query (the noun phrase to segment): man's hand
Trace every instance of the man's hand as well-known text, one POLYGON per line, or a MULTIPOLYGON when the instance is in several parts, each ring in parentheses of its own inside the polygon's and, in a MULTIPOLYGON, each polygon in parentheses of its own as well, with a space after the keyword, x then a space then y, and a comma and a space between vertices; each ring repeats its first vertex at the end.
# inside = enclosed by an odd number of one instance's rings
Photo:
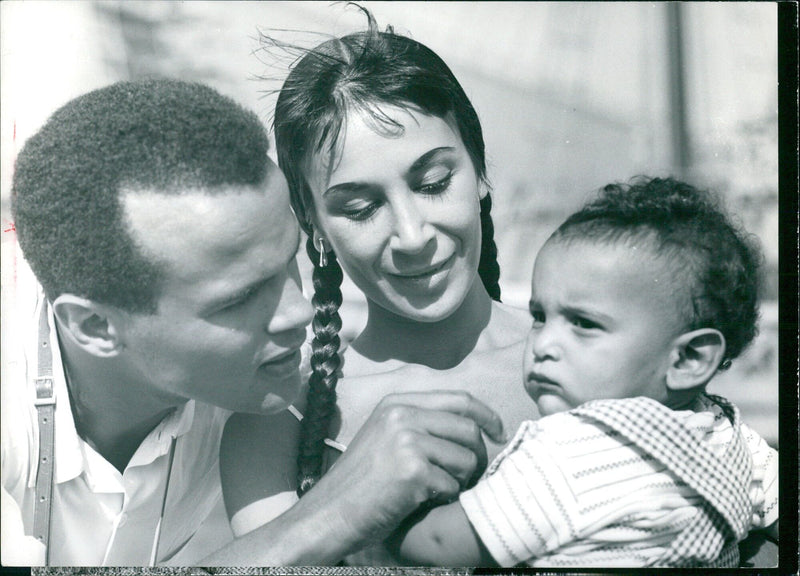
POLYGON ((361 545, 384 538, 409 514, 428 501, 444 502, 454 499, 476 474, 480 474, 486 466, 486 451, 481 435, 481 429, 492 439, 501 442, 504 438, 502 422, 497 414, 467 393, 459 391, 433 391, 389 395, 380 402, 343 454, 312 490, 300 500, 312 499, 338 505, 330 521, 340 525, 339 535, 361 545))
POLYGON ((404 518, 428 501, 445 502, 455 498, 463 487, 486 466, 486 452, 480 431, 496 442, 504 442, 502 422, 497 414, 467 393, 459 391, 390 394, 379 403, 344 453, 314 487, 281 516, 239 538, 204 561, 204 565, 334 565, 347 555, 388 536, 404 518))

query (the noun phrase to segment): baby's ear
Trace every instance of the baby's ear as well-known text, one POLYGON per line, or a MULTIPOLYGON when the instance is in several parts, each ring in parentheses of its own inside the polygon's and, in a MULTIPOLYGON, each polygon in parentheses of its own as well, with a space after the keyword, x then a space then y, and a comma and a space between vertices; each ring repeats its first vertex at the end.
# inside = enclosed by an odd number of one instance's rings
POLYGON ((703 328, 680 335, 675 341, 667 373, 667 386, 670 391, 676 391, 687 390, 704 385, 713 377, 723 359, 726 347, 725 339, 722 333, 715 329, 709 328, 703 328))

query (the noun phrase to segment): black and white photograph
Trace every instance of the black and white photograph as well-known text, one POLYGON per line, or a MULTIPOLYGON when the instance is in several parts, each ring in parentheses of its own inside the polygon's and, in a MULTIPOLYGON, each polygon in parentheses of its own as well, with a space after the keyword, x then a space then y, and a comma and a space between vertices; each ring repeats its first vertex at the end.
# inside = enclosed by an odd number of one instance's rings
POLYGON ((123 567, 144 573, 353 574, 483 574, 508 568, 523 573, 595 573, 602 569, 713 568, 797 571, 797 316, 786 303, 787 289, 796 296, 797 102, 786 95, 786 63, 797 66, 797 5, 778 2, 563 2, 6 0, 0 3, 0 183, 2 218, 2 568, 44 575, 111 573, 123 567), (779 502, 790 511, 779 529, 779 502))

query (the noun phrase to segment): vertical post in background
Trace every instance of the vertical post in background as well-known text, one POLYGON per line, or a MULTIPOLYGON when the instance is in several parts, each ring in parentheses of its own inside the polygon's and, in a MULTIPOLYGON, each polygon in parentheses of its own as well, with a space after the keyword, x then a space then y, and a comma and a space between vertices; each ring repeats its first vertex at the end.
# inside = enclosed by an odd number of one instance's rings
POLYGON ((667 32, 667 55, 669 100, 670 104, 669 108, 671 132, 671 141, 673 164, 677 177, 686 178, 691 167, 691 143, 687 124, 686 89, 686 73, 684 45, 684 20, 685 16, 681 2, 672 1, 665 3, 667 32))

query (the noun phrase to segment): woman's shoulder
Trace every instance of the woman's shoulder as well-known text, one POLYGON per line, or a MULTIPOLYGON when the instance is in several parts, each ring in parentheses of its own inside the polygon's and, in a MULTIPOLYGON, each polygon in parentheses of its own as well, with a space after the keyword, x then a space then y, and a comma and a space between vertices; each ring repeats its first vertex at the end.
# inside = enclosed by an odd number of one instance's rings
POLYGON ((232 414, 226 423, 222 439, 223 447, 231 449, 247 448, 260 442, 268 441, 270 448, 281 447, 292 434, 299 431, 299 419, 289 410, 285 410, 273 415, 265 415, 238 413, 232 414))
POLYGON ((500 344, 505 346, 514 344, 520 341, 524 341, 528 334, 531 326, 531 321, 529 313, 525 310, 499 302, 492 302, 492 315, 489 324, 485 331, 494 338, 500 344))
POLYGON ((245 506, 270 494, 276 494, 295 488, 297 444, 300 431, 300 421, 287 410, 269 416, 236 413, 229 418, 223 433, 220 449, 220 474, 229 518, 245 506))

